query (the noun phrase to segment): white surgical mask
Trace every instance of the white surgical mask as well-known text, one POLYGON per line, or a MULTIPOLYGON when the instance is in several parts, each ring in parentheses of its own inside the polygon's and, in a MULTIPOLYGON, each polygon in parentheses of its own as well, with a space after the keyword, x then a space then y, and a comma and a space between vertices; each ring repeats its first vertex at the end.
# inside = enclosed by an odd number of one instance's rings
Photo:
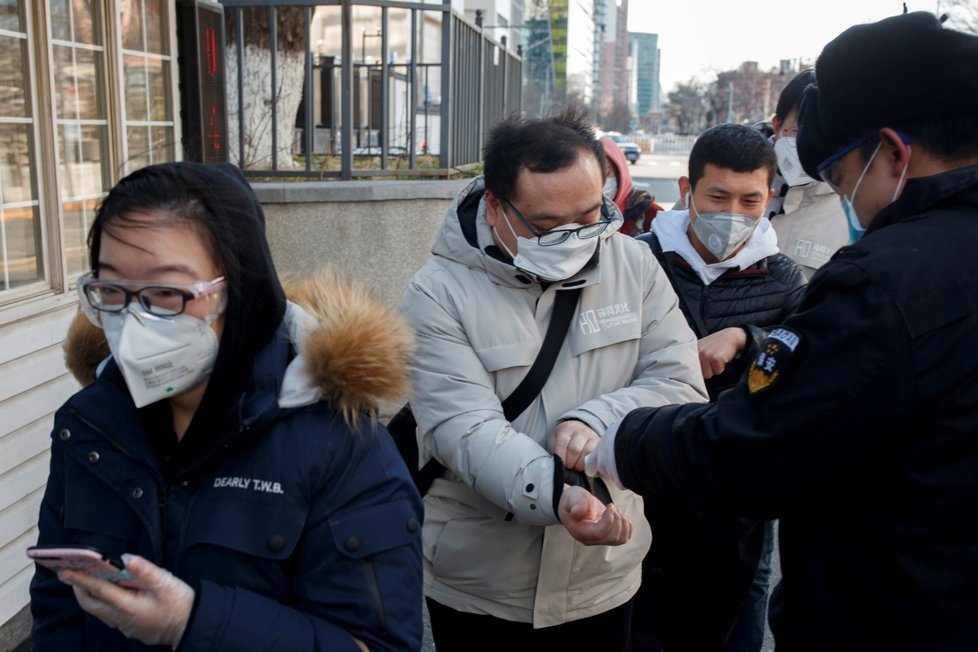
MULTIPOLYGON (((850 243, 855 244, 863 235, 866 229, 861 223, 853 203, 857 192, 861 183, 882 145, 882 141, 880 141, 866 165, 863 169, 853 189, 851 198, 845 195, 840 196, 843 211, 847 219, 849 229, 850 243)), ((900 193, 909 167, 909 155, 908 162, 901 174, 891 200, 891 204, 896 200, 900 193)), ((912 149, 908 143, 908 152, 912 155, 912 149)))
POLYGON ((102 314, 101 321, 111 352, 124 377, 136 407, 140 408, 191 389, 205 380, 212 372, 219 348, 219 340, 211 325, 212 319, 204 320, 185 314, 164 318, 153 316, 131 305, 119 314, 102 314))
MULTIPOLYGON (((512 259, 515 267, 538 280, 552 282, 565 280, 575 275, 591 260, 597 247, 599 237, 581 239, 572 235, 559 244, 542 246, 536 238, 525 238, 517 234, 510 223, 508 215, 504 211, 503 220, 517 241, 518 250, 515 254, 506 245, 502 238, 497 235, 498 242, 512 259)), ((553 229, 555 231, 577 229, 580 225, 573 224, 553 229)))
POLYGON ((788 136, 782 136, 775 142, 774 149, 777 158, 779 171, 787 184, 793 187, 809 183, 813 180, 803 169, 798 155, 796 137, 788 136))
POLYGON ((603 189, 603 194, 608 200, 614 201, 617 195, 619 186, 618 184, 618 180, 615 174, 611 174, 606 178, 603 189))
POLYGON ((700 213, 696 208, 690 193, 687 193, 687 203, 690 207, 691 218, 695 211, 696 219, 692 221, 692 228, 697 237, 718 260, 723 261, 729 257, 751 237, 758 223, 758 219, 748 215, 732 214, 717 212, 700 213))

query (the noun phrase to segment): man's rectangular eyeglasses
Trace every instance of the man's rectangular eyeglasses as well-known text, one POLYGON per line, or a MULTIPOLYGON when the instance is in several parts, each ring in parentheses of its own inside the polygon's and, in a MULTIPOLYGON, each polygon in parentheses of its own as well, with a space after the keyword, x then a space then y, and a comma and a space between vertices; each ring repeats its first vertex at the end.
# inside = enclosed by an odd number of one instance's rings
POLYGON ((587 239, 596 237, 605 231, 613 221, 608 208, 606 200, 602 198, 601 207, 602 220, 575 228, 567 228, 561 227, 545 232, 538 232, 520 212, 506 199, 502 200, 536 238, 541 246, 553 246, 564 242, 574 234, 580 239, 587 239))

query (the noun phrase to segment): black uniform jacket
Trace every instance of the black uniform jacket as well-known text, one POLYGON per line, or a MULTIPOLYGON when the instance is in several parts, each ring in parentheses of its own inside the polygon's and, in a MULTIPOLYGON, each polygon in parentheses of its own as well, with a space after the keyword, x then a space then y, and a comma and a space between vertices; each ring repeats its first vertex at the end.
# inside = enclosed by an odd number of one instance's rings
POLYGON ((771 621, 779 650, 978 650, 978 240, 978 165, 909 182, 900 199, 880 213, 857 245, 843 248, 813 276, 799 310, 772 334, 738 385, 711 403, 634 410, 622 423, 615 444, 619 475, 627 488, 678 504, 724 508, 755 519, 779 518, 783 580, 773 595, 771 621))

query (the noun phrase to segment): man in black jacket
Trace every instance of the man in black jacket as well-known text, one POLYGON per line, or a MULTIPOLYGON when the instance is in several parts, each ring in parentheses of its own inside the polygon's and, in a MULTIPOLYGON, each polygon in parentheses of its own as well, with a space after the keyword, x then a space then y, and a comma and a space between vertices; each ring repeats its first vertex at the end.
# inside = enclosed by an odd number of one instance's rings
POLYGON ((943 28, 932 14, 913 13, 849 29, 825 47, 816 64, 817 83, 807 88, 802 106, 798 153, 807 172, 830 183, 842 198, 857 243, 842 249, 813 276, 798 312, 770 334, 742 381, 713 404, 633 410, 614 434, 610 428, 589 460, 589 469, 639 492, 674 504, 720 507, 760 519, 779 517, 783 580, 772 596, 771 624, 780 650, 978 650, 978 321, 978 37, 943 28))
MULTIPOLYGON (((683 313, 699 340, 701 366, 711 400, 736 383, 766 334, 763 329, 783 322, 799 304, 806 282, 801 268, 779 252, 775 232, 764 213, 771 196, 777 158, 770 144, 757 130, 744 125, 724 124, 707 130, 698 138, 690 154, 688 176, 680 177, 679 188, 688 209, 660 213, 652 224, 652 232, 638 238, 647 241, 677 293, 683 313)), ((653 546, 643 566, 643 584, 638 595, 633 630, 634 652, 693 649, 705 651, 761 649, 774 533, 764 523, 718 511, 676 509, 653 498, 646 501, 646 513, 654 533, 653 546), (763 566, 752 586, 760 557, 763 566)))

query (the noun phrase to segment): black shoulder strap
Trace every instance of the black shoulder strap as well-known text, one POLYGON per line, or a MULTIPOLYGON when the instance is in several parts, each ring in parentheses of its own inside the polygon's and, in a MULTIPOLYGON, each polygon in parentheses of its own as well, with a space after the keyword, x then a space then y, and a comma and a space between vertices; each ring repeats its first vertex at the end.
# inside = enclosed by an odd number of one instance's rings
MULTIPOLYGON (((572 320, 581 291, 580 287, 574 289, 557 291, 552 316, 540 350, 533 364, 527 374, 514 391, 501 403, 507 421, 512 422, 536 399, 545 384, 552 370, 572 320)), ((426 494, 434 480, 441 476, 447 468, 437 460, 431 457, 414 476, 416 484, 422 496, 426 494)), ((413 423, 413 415, 408 411, 413 423)))
POLYGON ((581 287, 557 291, 552 316, 540 350, 532 366, 522 381, 502 403, 503 410, 507 421, 512 422, 536 399, 547 381, 572 321, 581 291, 581 287))

